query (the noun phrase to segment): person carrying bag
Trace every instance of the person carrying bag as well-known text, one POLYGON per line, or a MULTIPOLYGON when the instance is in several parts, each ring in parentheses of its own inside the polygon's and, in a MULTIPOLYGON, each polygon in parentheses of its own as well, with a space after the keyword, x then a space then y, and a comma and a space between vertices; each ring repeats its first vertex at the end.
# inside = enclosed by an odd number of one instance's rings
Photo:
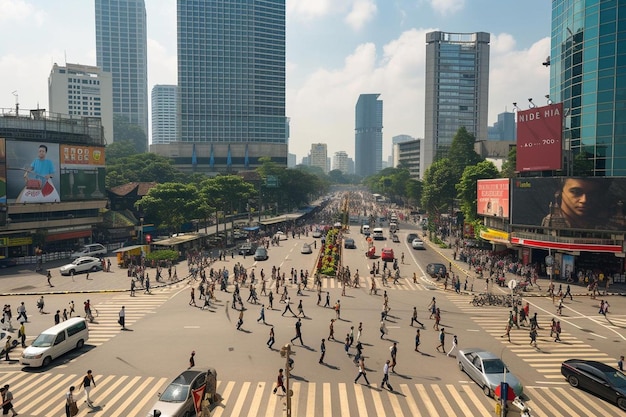
POLYGON ((65 407, 66 417, 72 417, 77 415, 79 410, 75 400, 74 401, 73 393, 76 387, 72 386, 71 386, 66 394, 66 402, 65 407))

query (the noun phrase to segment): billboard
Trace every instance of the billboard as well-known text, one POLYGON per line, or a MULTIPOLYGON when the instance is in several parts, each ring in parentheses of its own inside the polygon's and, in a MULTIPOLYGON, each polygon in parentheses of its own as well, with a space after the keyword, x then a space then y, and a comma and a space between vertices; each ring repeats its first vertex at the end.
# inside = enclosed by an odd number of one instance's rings
POLYGON ((61 197, 62 201, 70 201, 90 199, 98 199, 105 198, 105 149, 102 147, 60 144, 60 173, 61 197))
POLYGON ((60 186, 60 179, 58 174, 59 148, 58 144, 42 142, 31 142, 6 140, 6 157, 7 201, 21 204, 36 203, 48 203, 61 201, 59 192, 60 186))
POLYGON ((479 215, 509 218, 509 184, 510 180, 506 178, 501 179, 492 179, 478 180, 477 185, 477 212, 479 215))
POLYGON ((616 230, 625 231, 626 227, 624 204, 626 200, 626 177, 589 177, 585 178, 573 177, 548 177, 544 178, 516 178, 511 181, 511 224, 518 225, 525 225, 558 229, 616 230))
POLYGON ((563 108, 562 103, 558 103, 517 112, 517 151, 516 168, 517 172, 528 171, 560 170, 562 166, 562 124, 563 108))

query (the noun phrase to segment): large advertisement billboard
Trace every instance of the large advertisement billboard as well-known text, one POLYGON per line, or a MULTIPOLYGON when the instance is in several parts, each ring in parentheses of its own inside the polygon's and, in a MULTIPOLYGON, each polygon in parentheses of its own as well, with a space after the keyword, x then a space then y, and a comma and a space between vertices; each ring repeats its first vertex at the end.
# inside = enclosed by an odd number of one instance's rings
POLYGON ((506 178, 501 179, 492 179, 478 180, 477 185, 477 212, 479 215, 509 218, 509 185, 510 179, 506 178))
POLYGON ((562 166, 562 126, 563 108, 562 103, 558 103, 517 112, 517 145, 516 168, 517 172, 528 171, 560 170, 562 166))
POLYGON ((60 166, 61 200, 67 201, 104 198, 105 184, 105 151, 103 147, 60 144, 60 166))
POLYGON ((607 177, 551 177, 549 178, 516 178, 511 181, 511 224, 543 227, 557 229, 617 230, 624 231, 626 227, 624 204, 626 200, 626 177, 611 178, 607 177))
POLYGON ((7 202, 24 204, 31 203, 49 203, 62 201, 59 193, 60 185, 60 180, 58 172, 59 156, 59 145, 45 142, 30 142, 6 140, 7 202))

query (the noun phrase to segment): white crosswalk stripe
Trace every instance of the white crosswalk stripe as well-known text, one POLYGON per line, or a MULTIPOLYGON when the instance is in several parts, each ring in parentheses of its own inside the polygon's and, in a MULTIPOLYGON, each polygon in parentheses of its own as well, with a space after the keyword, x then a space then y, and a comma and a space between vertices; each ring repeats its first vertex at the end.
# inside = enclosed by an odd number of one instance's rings
MULTIPOLYGON (((292 400, 292 415, 307 417, 346 415, 389 417, 487 416, 493 414, 494 400, 486 397, 474 383, 434 384, 422 384, 400 383, 392 377, 395 391, 391 392, 374 384, 367 386, 350 382, 322 383, 296 381, 290 386, 294 393, 292 400)), ((97 386, 90 394, 95 406, 93 411, 86 406, 82 392, 75 393, 82 415, 97 413, 100 417, 144 416, 148 414, 152 405, 156 400, 156 393, 161 391, 169 381, 165 378, 117 375, 99 376, 97 386)), ((64 417, 64 395, 70 385, 78 386, 83 375, 71 374, 56 374, 43 379, 39 374, 18 372, 0 374, 1 382, 10 384, 15 398, 14 405, 17 413, 34 417, 64 417)), ((263 381, 251 382, 218 381, 217 390, 223 400, 212 409, 212 417, 254 417, 258 416, 281 417, 285 414, 286 396, 272 393, 273 384, 263 381)), ((526 388, 533 416, 622 415, 618 408, 583 391, 566 386, 550 387, 532 386, 526 388)))
MULTIPOLYGON (((414 291, 422 291, 426 290, 425 286, 420 283, 414 283, 412 279, 406 278, 400 278, 398 283, 394 284, 393 279, 389 279, 384 287, 380 277, 376 277, 376 286, 379 292, 385 290, 414 291)), ((322 280, 322 289, 341 289, 342 287, 341 283, 336 279, 332 278, 326 278, 322 280)), ((361 276, 360 281, 359 288, 369 292, 373 278, 370 276, 361 276)), ((350 287, 345 290, 350 291, 357 288, 350 287)))

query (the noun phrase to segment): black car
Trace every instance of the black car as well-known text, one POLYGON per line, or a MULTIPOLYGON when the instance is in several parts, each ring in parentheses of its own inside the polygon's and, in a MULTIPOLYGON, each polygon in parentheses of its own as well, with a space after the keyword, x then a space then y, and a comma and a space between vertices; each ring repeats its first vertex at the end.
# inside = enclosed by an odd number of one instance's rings
POLYGON ((571 359, 563 362, 561 366, 561 373, 572 387, 580 388, 588 391, 604 399, 617 404, 619 408, 626 411, 626 375, 622 372, 612 367, 601 362, 578 359, 571 359))
POLYGON ((432 277, 437 277, 435 276, 445 277, 445 276, 447 272, 446 266, 440 263, 430 263, 427 265, 426 272, 432 277))
POLYGON ((418 235, 415 233, 409 233, 407 236, 407 241, 410 245, 414 239, 418 238, 418 235))
POLYGON ((355 240, 351 238, 346 238, 344 241, 344 248, 355 249, 356 247, 355 240))
POLYGON ((257 245, 252 243, 243 243, 239 248, 238 254, 242 255, 253 255, 257 249, 257 245))

